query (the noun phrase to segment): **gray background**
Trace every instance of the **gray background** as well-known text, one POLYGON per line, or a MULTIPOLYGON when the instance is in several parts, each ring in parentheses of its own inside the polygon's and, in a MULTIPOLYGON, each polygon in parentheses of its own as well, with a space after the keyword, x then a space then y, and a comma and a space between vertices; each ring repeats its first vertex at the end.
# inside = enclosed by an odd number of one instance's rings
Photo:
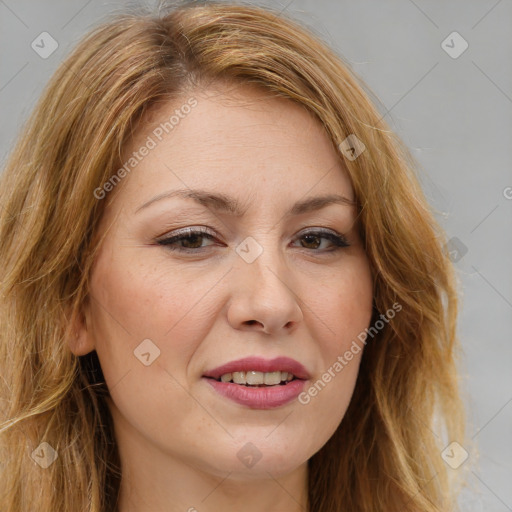
MULTIPOLYGON (((307 24, 342 56, 362 78, 380 101, 378 108, 406 143, 421 166, 419 173, 426 194, 457 253, 453 255, 461 285, 461 308, 459 330, 464 352, 462 385, 467 398, 469 435, 478 444, 480 458, 472 448, 465 464, 471 488, 462 495, 461 504, 464 511, 512 511, 512 344, 512 170, 512 2, 508 0, 453 1, 401 0, 283 0, 283 3, 255 0, 256 4, 275 6, 307 24), (468 49, 456 58, 448 56, 441 44, 454 30, 469 43, 468 49)), ((0 162, 2 166, 19 130, 52 73, 81 36, 111 11, 126 6, 129 2, 92 0, 48 0, 41 2, 22 0, 0 0, 0 107, 3 121, 0 125, 0 162), (43 31, 49 32, 59 45, 52 55, 43 60, 30 46, 43 31)), ((461 45, 449 42, 457 50, 461 45)))

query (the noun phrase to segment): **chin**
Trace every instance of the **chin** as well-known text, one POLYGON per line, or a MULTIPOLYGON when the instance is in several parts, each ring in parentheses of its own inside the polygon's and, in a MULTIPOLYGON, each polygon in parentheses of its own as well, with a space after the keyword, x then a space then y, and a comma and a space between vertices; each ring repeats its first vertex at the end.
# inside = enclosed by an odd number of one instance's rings
POLYGON ((221 475, 225 477, 227 472, 231 473, 228 477, 232 480, 245 481, 268 479, 272 477, 277 479, 285 477, 296 470, 302 465, 306 463, 308 459, 302 460, 297 459, 284 461, 279 457, 275 458, 272 454, 266 457, 262 457, 253 467, 247 467, 237 461, 234 465, 232 461, 226 465, 225 472, 221 475))
POLYGON ((294 443, 288 438, 287 443, 280 437, 271 440, 272 433, 269 437, 269 430, 265 429, 264 433, 251 441, 247 435, 244 440, 236 442, 234 446, 227 447, 225 452, 211 459, 209 463, 220 475, 225 476, 229 471, 231 479, 239 480, 268 479, 270 475, 276 478, 282 477, 294 471, 306 462, 313 454, 305 451, 306 445, 299 440, 294 443))

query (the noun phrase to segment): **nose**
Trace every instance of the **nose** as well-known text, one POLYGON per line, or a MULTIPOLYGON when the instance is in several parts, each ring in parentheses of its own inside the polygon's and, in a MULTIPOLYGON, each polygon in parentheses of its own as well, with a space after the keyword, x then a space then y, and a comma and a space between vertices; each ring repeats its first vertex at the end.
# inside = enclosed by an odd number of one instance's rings
POLYGON ((235 263, 235 267, 231 273, 233 285, 231 298, 228 308, 228 321, 233 328, 240 330, 260 331, 266 334, 282 335, 289 334, 295 330, 303 319, 303 315, 300 303, 300 299, 292 287, 290 272, 276 251, 265 249, 261 255, 249 264, 240 257, 235 263))

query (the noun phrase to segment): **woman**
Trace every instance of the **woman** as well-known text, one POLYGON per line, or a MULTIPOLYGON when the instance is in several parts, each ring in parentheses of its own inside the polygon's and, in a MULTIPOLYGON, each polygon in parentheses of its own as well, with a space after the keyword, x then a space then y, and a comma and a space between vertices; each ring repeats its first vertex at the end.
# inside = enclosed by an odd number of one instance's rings
POLYGON ((442 460, 447 446, 466 446, 463 409, 457 385, 456 289, 443 233, 435 221, 414 175, 412 158, 377 113, 358 80, 332 51, 300 25, 271 10, 232 4, 209 3, 171 8, 157 16, 130 14, 116 17, 88 34, 54 74, 2 175, 0 203, 1 278, 2 458, 1 498, 4 510, 117 512, 186 510, 353 511, 443 511, 456 509, 455 471, 442 460))

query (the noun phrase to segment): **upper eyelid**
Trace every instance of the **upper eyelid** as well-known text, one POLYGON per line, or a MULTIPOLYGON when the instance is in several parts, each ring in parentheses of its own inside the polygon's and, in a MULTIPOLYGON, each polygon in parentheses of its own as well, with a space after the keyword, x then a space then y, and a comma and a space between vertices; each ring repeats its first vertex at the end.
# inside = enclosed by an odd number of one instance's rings
POLYGON ((217 237, 219 235, 215 231, 205 227, 201 226, 180 228, 168 232, 161 236, 156 239, 159 240, 181 236, 186 236, 190 234, 199 233, 205 235, 209 235, 213 237, 217 237))
MULTIPOLYGON (((158 238, 158 240, 180 236, 185 236, 191 234, 198 233, 215 237, 219 236, 215 231, 209 228, 202 226, 193 226, 191 227, 179 228, 166 233, 158 238)), ((299 233, 314 233, 323 232, 329 234, 329 233, 345 237, 347 235, 343 232, 339 232, 335 229, 323 227, 308 226, 299 231, 299 233)))

